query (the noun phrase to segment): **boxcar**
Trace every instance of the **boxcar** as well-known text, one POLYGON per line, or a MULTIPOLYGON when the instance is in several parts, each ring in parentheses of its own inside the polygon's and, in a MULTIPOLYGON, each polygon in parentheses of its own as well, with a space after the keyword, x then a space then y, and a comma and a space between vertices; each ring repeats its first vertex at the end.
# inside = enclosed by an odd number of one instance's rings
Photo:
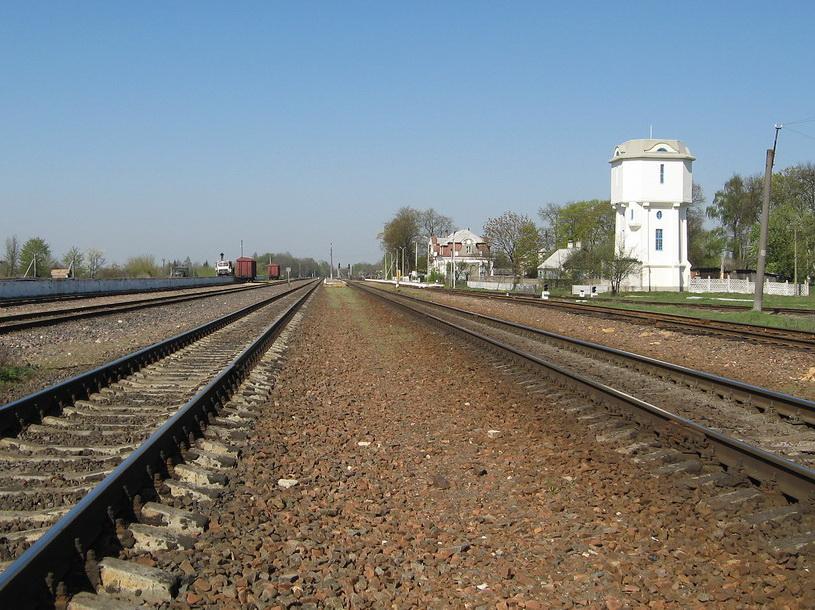
POLYGON ((235 277, 244 280, 254 280, 257 274, 257 265, 255 260, 249 257, 238 257, 235 262, 235 277))
POLYGON ((267 271, 268 279, 280 279, 280 265, 276 263, 269 263, 267 267, 267 271))

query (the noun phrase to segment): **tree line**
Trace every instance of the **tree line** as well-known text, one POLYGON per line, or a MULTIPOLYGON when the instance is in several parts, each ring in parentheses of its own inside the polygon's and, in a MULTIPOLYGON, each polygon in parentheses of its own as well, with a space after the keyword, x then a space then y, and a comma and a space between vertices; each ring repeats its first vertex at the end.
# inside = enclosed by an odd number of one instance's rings
MULTIPOLYGON (((51 270, 57 268, 72 269, 72 277, 100 279, 166 277, 179 270, 192 277, 208 277, 217 274, 211 261, 192 261, 189 256, 182 259, 157 259, 154 255, 146 254, 130 257, 122 264, 108 262, 101 250, 94 248, 83 250, 73 245, 60 257, 53 256, 51 247, 46 240, 40 237, 33 237, 21 244, 16 235, 5 239, 5 249, 0 258, 0 277, 12 278, 25 277, 51 278, 51 270)), ((291 277, 329 276, 329 262, 308 257, 297 257, 288 252, 266 252, 262 254, 255 252, 253 256, 258 264, 258 274, 263 275, 266 271, 266 263, 271 262, 279 264, 283 273, 286 267, 291 268, 291 277)), ((355 274, 372 275, 379 265, 359 262, 351 264, 355 274)), ((334 263, 342 265, 345 274, 348 265, 339 261, 334 263)))
POLYGON ((40 237, 32 237, 21 244, 17 235, 5 238, 4 248, 0 262, 0 276, 8 278, 24 277, 39 278, 50 278, 52 269, 70 269, 72 277, 95 279, 167 277, 177 268, 185 268, 189 275, 204 277, 215 275, 215 271, 208 261, 200 262, 192 262, 189 257, 183 260, 171 260, 165 259, 160 262, 152 255, 148 254, 130 257, 121 265, 107 260, 103 252, 95 247, 84 250, 72 245, 61 257, 54 256, 51 247, 46 240, 40 237))
MULTIPOLYGON (((542 259, 571 242, 581 244, 563 265, 562 276, 555 278, 570 282, 604 278, 617 285, 639 263, 620 252, 614 252, 615 212, 608 200, 595 199, 562 203, 547 203, 538 209, 539 224, 529 216, 511 211, 487 219, 480 233, 490 246, 495 268, 516 278, 537 276, 538 267, 542 259)), ((730 269, 756 268, 763 177, 734 174, 715 194, 709 206, 701 185, 693 184, 692 200, 687 209, 688 259, 695 268, 723 267, 730 269)), ((767 271, 789 279, 810 278, 815 270, 815 165, 799 164, 773 174, 767 259, 767 271)), ((454 224, 451 218, 432 209, 422 210, 402 206, 384 226, 378 237, 386 256, 398 255, 403 249, 412 254, 417 246, 421 253, 418 268, 423 269, 426 263, 424 252, 430 236, 445 236, 452 232, 454 224)), ((414 256, 405 257, 405 274, 415 268, 414 256)))

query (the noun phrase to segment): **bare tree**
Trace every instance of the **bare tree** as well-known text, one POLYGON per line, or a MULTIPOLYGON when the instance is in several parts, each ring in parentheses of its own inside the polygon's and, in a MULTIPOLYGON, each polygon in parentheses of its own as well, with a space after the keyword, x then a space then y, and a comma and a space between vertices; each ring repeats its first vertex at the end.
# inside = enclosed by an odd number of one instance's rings
POLYGON ((611 284, 612 294, 616 295, 619 291, 621 283, 630 275, 638 270, 641 265, 640 261, 623 250, 621 245, 616 253, 608 262, 608 271, 611 284))
POLYGON ((429 239, 433 236, 445 236, 453 231, 453 219, 437 212, 432 208, 418 212, 418 218, 422 237, 429 239))
POLYGON ((15 235, 5 239, 5 258, 8 277, 14 277, 17 273, 19 262, 20 252, 20 248, 17 236, 15 235))
POLYGON ((543 224, 542 232, 542 248, 548 252, 556 250, 560 246, 561 232, 560 222, 561 214, 561 205, 551 202, 539 208, 538 214, 543 224))
POLYGON ((63 257, 63 264, 68 268, 72 270, 72 276, 77 277, 83 270, 84 257, 80 249, 73 245, 65 254, 63 257))
POLYGON ((484 236, 493 251, 504 255, 512 266, 514 279, 513 283, 517 284, 518 280, 528 269, 537 267, 538 261, 538 252, 540 245, 540 232, 531 219, 527 216, 508 211, 497 218, 488 218, 484 226, 484 236))
POLYGON ((95 248, 91 248, 86 252, 87 260, 87 265, 88 273, 91 278, 95 278, 99 270, 103 267, 107 260, 103 257, 103 252, 95 248))

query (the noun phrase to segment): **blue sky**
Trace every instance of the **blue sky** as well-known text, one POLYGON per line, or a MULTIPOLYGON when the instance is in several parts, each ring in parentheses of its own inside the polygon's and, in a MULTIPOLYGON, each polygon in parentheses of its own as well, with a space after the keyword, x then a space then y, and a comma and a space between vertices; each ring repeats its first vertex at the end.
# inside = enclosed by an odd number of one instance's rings
MULTIPOLYGON (((340 261, 376 260, 381 254, 375 234, 399 206, 433 207, 453 217, 459 226, 480 229, 485 219, 509 209, 534 215, 541 203, 609 197, 609 155, 616 142, 649 135, 683 139, 697 157, 693 172, 709 198, 733 172, 759 173, 775 122, 815 118, 815 82, 813 78, 815 2, 560 3, 520 2, 61 3, 0 3, 0 237, 42 235, 59 255, 72 245, 101 248, 112 261, 139 254, 214 260, 220 250, 237 257, 240 238, 248 251, 288 250, 297 255, 327 258, 330 240, 340 261)), ((782 131, 777 167, 815 160, 815 139, 782 131)), ((815 122, 794 126, 815 138, 815 122)))

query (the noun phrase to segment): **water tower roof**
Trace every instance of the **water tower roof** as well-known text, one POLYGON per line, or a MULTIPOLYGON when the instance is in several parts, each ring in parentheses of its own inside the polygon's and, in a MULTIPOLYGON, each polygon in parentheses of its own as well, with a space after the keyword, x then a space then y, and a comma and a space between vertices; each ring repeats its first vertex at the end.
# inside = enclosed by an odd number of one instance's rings
POLYGON ((610 163, 627 159, 678 159, 695 160, 687 146, 679 140, 665 139, 633 139, 625 142, 615 147, 610 163))

